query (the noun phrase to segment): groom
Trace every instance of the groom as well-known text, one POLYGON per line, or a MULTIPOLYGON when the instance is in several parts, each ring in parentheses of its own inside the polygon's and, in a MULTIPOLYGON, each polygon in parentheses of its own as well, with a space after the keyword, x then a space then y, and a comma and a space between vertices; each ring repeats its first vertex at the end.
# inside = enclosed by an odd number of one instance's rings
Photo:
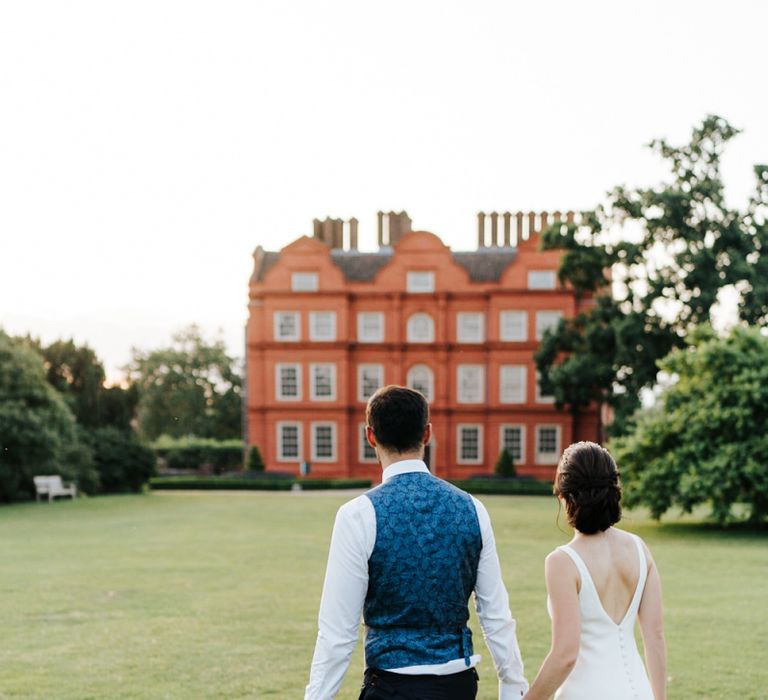
POLYGON ((366 435, 383 469, 382 484, 340 507, 335 520, 319 614, 319 628, 305 700, 331 700, 337 694, 357 641, 361 614, 366 625, 365 646, 366 670, 360 700, 474 700, 477 690, 476 666, 481 657, 474 654, 471 632, 468 628, 468 599, 474 590, 478 617, 498 675, 500 700, 520 698, 527 689, 507 593, 503 583, 489 516, 483 505, 468 494, 431 475, 422 459, 432 431, 427 401, 419 392, 398 385, 380 388, 368 401, 366 435))

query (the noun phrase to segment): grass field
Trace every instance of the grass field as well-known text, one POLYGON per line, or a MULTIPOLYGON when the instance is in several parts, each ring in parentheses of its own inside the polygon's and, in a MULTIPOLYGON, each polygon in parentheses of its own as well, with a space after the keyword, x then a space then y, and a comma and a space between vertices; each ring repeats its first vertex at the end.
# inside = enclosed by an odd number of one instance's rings
MULTIPOLYGON (((168 492, 141 496, 112 497, 46 504, 23 504, 0 508, 0 697, 66 700, 194 698, 302 698, 316 633, 316 617, 334 511, 350 493, 168 492)), ((658 525, 637 515, 626 518, 624 526, 644 537, 653 551, 664 579, 671 698, 756 700, 768 698, 768 536, 739 532, 721 533, 686 519, 658 525)), ((556 506, 550 499, 531 497, 483 497, 492 517, 528 675, 534 675, 550 643, 541 563, 547 552, 570 537, 555 525, 556 506)), ((477 645, 483 656, 480 700, 495 698, 494 671, 474 620, 477 645)), ((356 700, 363 664, 359 644, 339 699, 356 700)))

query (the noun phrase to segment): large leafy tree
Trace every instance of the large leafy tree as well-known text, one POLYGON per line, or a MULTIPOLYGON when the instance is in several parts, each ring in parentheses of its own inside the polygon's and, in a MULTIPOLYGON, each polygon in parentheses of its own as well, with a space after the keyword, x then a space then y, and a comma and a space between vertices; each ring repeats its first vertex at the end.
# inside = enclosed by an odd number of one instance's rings
POLYGON ((573 319, 565 320, 545 337, 536 358, 544 389, 554 394, 557 404, 577 410, 593 402, 610 404, 616 413, 614 432, 624 432, 628 419, 638 406, 640 389, 656 384, 657 362, 673 348, 684 346, 686 334, 702 322, 709 322, 721 289, 731 286, 741 294, 740 317, 755 324, 768 322, 768 233, 765 214, 768 197, 768 166, 756 166, 757 189, 745 212, 729 208, 725 200, 719 163, 724 147, 739 132, 721 117, 710 116, 694 129, 689 143, 676 147, 664 140, 654 141, 650 147, 669 165, 670 179, 657 187, 632 189, 618 187, 609 193, 606 203, 585 214, 578 223, 557 223, 542 235, 543 248, 564 250, 559 275, 562 282, 571 284, 580 296, 594 296, 594 307, 573 319), (632 233, 616 240, 617 231, 632 233))
POLYGON ((690 347, 673 351, 659 365, 678 379, 662 393, 654 409, 640 413, 634 433, 612 440, 611 449, 621 469, 625 490, 625 500, 628 505, 646 504, 657 519, 674 505, 688 512, 699 503, 711 503, 715 519, 723 524, 733 517, 733 505, 739 503, 747 504, 749 518, 754 524, 764 523, 768 517, 768 434, 765 429, 768 422, 768 338, 754 328, 736 327, 726 339, 717 337, 704 325, 692 335, 690 347))
POLYGON ((103 365, 93 349, 86 345, 78 345, 72 340, 58 340, 46 345, 35 339, 28 337, 22 339, 43 357, 47 381, 65 398, 79 425, 89 430, 109 426, 124 430, 130 430, 138 402, 138 393, 135 387, 105 386, 105 373, 103 365))
POLYGON ((139 388, 139 419, 140 433, 150 440, 164 434, 176 437, 190 435, 220 439, 235 438, 241 435, 241 392, 242 380, 237 363, 227 352, 223 340, 207 341, 196 326, 192 325, 173 335, 172 345, 147 352, 134 348, 132 360, 128 368, 129 375, 139 388))
POLYGON ((75 419, 63 398, 46 380, 41 356, 25 343, 16 341, 0 330, 0 501, 14 500, 32 491, 32 476, 39 474, 61 474, 69 478, 82 477, 82 484, 92 489, 96 483, 88 451, 79 441, 75 419))

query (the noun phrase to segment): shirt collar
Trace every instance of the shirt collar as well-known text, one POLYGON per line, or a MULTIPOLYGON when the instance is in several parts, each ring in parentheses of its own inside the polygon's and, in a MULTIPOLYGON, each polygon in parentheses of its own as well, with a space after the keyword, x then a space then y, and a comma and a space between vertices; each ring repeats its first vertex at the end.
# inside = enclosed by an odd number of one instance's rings
POLYGON ((416 459, 411 459, 407 460, 402 460, 391 464, 383 470, 382 477, 382 483, 386 482, 390 479, 394 477, 405 473, 418 472, 430 473, 424 461, 416 459))

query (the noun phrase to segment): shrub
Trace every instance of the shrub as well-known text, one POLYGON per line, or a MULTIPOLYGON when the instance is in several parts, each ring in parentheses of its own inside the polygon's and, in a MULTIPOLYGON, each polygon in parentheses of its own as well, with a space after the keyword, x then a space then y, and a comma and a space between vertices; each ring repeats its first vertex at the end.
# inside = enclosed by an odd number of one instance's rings
POLYGON ((215 474, 220 474, 226 471, 242 469, 243 461, 243 443, 239 440, 230 440, 222 441, 194 437, 186 438, 171 438, 167 436, 163 436, 156 441, 151 446, 157 456, 165 460, 168 468, 176 470, 195 470, 207 468, 215 474))
POLYGON ((505 477, 507 478, 516 476, 516 471, 512 455, 506 448, 503 448, 499 455, 498 461, 495 466, 495 474, 500 477, 505 477))
POLYGON ((140 492, 143 486, 155 473, 155 456, 152 450, 141 444, 133 433, 109 427, 95 430, 90 433, 93 452, 94 464, 99 475, 102 492, 140 492))
POLYGON ((552 496, 552 482, 540 481, 532 479, 523 479, 495 480, 490 478, 488 479, 450 480, 454 485, 472 494, 501 495, 541 495, 552 496))
POLYGON ((264 471, 265 467, 260 451, 257 445, 252 445, 248 451, 247 468, 250 471, 259 472, 264 471))

